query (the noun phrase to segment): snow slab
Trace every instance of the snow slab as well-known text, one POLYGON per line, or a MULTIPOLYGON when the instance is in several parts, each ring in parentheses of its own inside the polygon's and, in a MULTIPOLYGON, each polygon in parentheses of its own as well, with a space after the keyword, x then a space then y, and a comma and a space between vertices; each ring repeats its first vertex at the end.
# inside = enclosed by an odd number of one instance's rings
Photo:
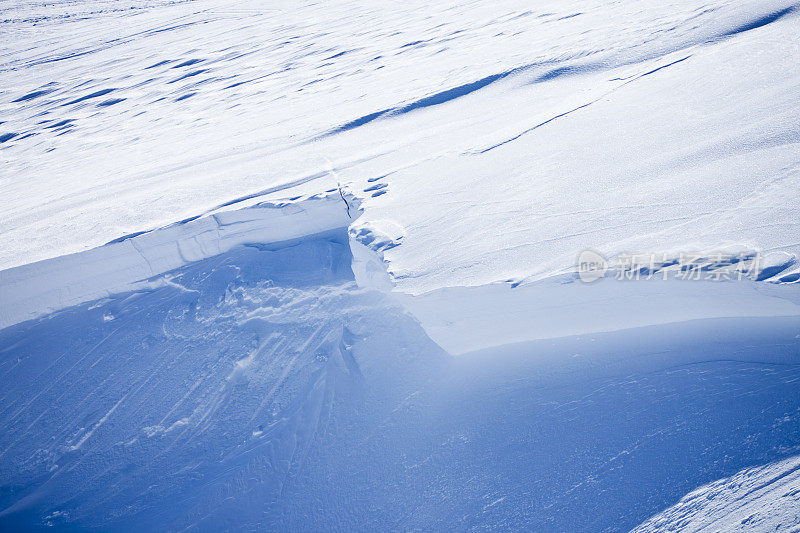
MULTIPOLYGON (((416 318, 431 339, 450 354, 456 355, 491 347, 535 340, 716 317, 797 317, 800 322, 800 297, 794 283, 769 283, 748 278, 712 281, 655 277, 651 279, 619 280, 610 276, 587 285, 574 272, 527 283, 497 283, 474 287, 451 287, 416 295, 401 292, 387 269, 392 266, 384 256, 404 243, 405 233, 392 221, 372 221, 362 215, 361 200, 339 191, 278 203, 261 202, 237 210, 234 205, 151 232, 129 236, 94 249, 0 271, 0 329, 80 304, 131 291, 146 291, 173 283, 174 273, 195 262, 216 257, 245 246, 283 247, 291 243, 303 243, 329 231, 346 232, 351 274, 360 287, 384 292, 416 318)), ((769 264, 761 266, 771 275, 769 264)), ((784 262, 776 274, 782 276, 784 262)))
POLYGON ((68 4, 19 3, 7 8, 8 47, 0 66, 4 112, 3 177, 7 200, 0 205, 0 326, 131 288, 148 278, 246 242, 268 243, 350 225, 354 274, 361 286, 391 290, 450 354, 533 339, 716 316, 796 316, 800 206, 797 86, 797 8, 786 2, 724 2, 677 6, 632 2, 624 5, 551 3, 532 11, 511 1, 489 8, 460 5, 439 8, 432 19, 421 17, 413 2, 371 8, 343 1, 309 17, 312 7, 199 2, 68 4), (574 284, 575 259, 590 248, 611 259, 626 254, 672 254, 692 251, 706 257, 725 246, 786 257, 771 277, 785 289, 727 284, 574 284), (289 221, 278 210, 246 207, 290 204, 317 195, 352 199, 360 215, 322 208, 289 221), (216 235, 218 217, 255 217, 249 221, 216 235), (626 31, 609 31, 623 19, 626 31), (35 33, 34 47, 23 45, 35 33))
POLYGON ((219 255, 246 244, 273 245, 311 238, 317 234, 347 227, 351 220, 347 200, 337 194, 310 198, 301 203, 277 204, 259 204, 247 209, 222 211, 175 224, 159 230, 126 237, 91 250, 0 271, 0 298, 4 303, 0 313, 0 328, 68 307, 121 292, 151 289, 170 280, 164 274, 193 262, 219 255))
POLYGON ((635 527, 709 481, 723 478, 721 496, 693 515, 696 498, 665 512, 658 525, 682 515, 700 525, 741 502, 782 506, 780 498, 749 500, 733 486, 788 467, 776 462, 797 456, 800 246, 799 7, 789 1, 583 2, 502 0, 490 3, 245 1, 21 0, 0 5, 0 428, 0 527, 11 529, 321 529, 509 529, 613 531, 635 527), (666 258, 646 273, 679 274, 682 253, 700 258, 705 273, 725 266, 717 251, 768 258, 754 280, 614 280, 614 270, 591 284, 581 282, 575 261, 588 248, 615 264, 628 256, 666 258))

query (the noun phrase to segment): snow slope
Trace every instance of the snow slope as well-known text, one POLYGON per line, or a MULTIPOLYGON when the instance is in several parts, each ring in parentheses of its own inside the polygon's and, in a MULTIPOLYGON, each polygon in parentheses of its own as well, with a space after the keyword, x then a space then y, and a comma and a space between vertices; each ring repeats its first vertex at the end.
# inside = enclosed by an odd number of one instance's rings
POLYGON ((797 511, 800 506, 800 461, 797 456, 780 462, 744 470, 729 478, 719 480, 694 490, 674 506, 653 517, 635 529, 635 532, 687 530, 692 531, 795 531, 800 528, 800 516, 797 511))
POLYGON ((749 466, 797 454, 800 423, 798 319, 794 318, 715 319, 508 345, 456 357, 449 356, 385 292, 360 288, 354 281, 347 230, 341 228, 290 241, 243 245, 158 276, 147 290, 124 292, 0 330, 0 529, 17 530, 48 528, 88 530, 353 530, 521 528, 543 531, 617 531, 633 527, 697 486, 749 466))
POLYGON ((0 5, 0 407, 0 529, 153 530, 464 530, 609 531, 712 527, 789 527, 800 429, 800 230, 799 5, 787 1, 577 2, 456 2, 268 1, 11 0, 0 5), (587 248, 602 254, 613 267, 594 284, 580 282, 575 259, 587 248), (686 256, 710 276, 763 258, 760 267, 742 279, 687 281, 686 256), (662 259, 637 271, 655 279, 613 280, 628 256, 662 259))
POLYGON ((338 191, 285 204, 263 204, 218 212, 91 250, 4 271, 3 299, 12 302, 0 338, 0 527, 11 529, 218 530, 222 529, 337 530, 532 528, 541 531, 616 531, 634 527, 696 486, 747 467, 797 454, 800 406, 796 389, 800 373, 800 321, 793 286, 750 281, 706 283, 682 281, 563 283, 527 302, 536 286, 514 289, 493 285, 440 299, 449 307, 415 320, 415 297, 391 292, 381 254, 403 242, 394 225, 361 222, 356 201, 338 191), (640 299, 653 300, 668 314, 654 325, 638 329, 629 309, 640 299), (538 327, 551 339, 528 340, 544 312, 551 321, 538 327), (487 310, 477 320, 464 314, 481 303, 487 310))
POLYGON ((305 183, 307 192, 319 192, 339 183, 366 199, 365 218, 393 221, 405 230, 404 243, 386 254, 399 289, 415 294, 445 287, 540 279, 572 266, 577 253, 590 246, 607 254, 710 248, 732 242, 767 251, 798 252, 798 83, 797 8, 790 2, 575 3, 549 2, 532 7, 513 1, 430 6, 428 2, 332 2, 323 9, 303 2, 235 3, 206 0, 146 4, 120 0, 105 2, 14 2, 4 5, 0 85, 3 181, 8 198, 0 213, 0 269, 92 248, 127 234, 160 227, 238 198, 288 187, 305 183))

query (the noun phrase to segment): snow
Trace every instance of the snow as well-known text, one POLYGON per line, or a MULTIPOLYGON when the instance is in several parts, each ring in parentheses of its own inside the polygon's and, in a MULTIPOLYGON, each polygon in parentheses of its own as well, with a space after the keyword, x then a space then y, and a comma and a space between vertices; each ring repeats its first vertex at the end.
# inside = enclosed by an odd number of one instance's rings
POLYGON ((302 2, 257 4, 200 0, 147 6, 133 2, 55 3, 20 2, 5 7, 5 41, 0 70, 4 132, 20 134, 2 144, 6 195, 16 199, 1 206, 0 269, 93 248, 126 234, 161 227, 238 198, 288 187, 304 183, 316 193, 340 183, 366 201, 366 220, 392 220, 406 232, 404 243, 386 254, 399 290, 415 294, 452 286, 475 286, 507 279, 537 280, 571 266, 577 253, 590 246, 607 254, 663 251, 690 246, 711 247, 735 241, 765 251, 798 252, 797 135, 797 16, 788 2, 580 3, 550 2, 531 8, 512 1, 431 6, 426 2, 336 2, 322 10, 302 2))
POLYGON ((747 281, 723 283, 713 281, 645 280, 626 282, 609 280, 589 286, 583 285, 570 276, 517 288, 504 284, 459 288, 449 288, 419 296, 398 295, 397 299, 417 318, 433 340, 454 356, 480 349, 532 340, 617 330, 652 325, 719 317, 793 317, 800 321, 800 296, 796 291, 747 281))
POLYGON ((480 2, 247 0, 11 0, 0 5, 0 385, 0 529, 203 530, 435 530, 502 529, 548 531, 770 530, 796 527, 800 355, 800 140, 798 6, 784 0, 752 0, 480 2))
POLYGON ((800 501, 800 458, 793 457, 780 462, 743 470, 735 475, 700 487, 688 494, 675 505, 653 517, 632 531, 636 532, 685 530, 696 531, 792 531, 800 527, 800 517, 797 512, 800 501))
POLYGON ((5 304, 0 312, 0 327, 4 327, 57 310, 120 292, 153 287, 152 278, 158 278, 156 284, 170 281, 159 276, 193 262, 222 254, 238 246, 250 244, 271 244, 289 242, 332 230, 346 228, 351 221, 346 200, 337 193, 310 198, 301 203, 285 204, 259 204, 248 209, 223 211, 196 219, 182 222, 157 231, 131 236, 82 253, 69 255, 0 271, 0 298, 5 304))
POLYGON ((358 287, 351 270, 350 237, 344 227, 298 240, 240 246, 158 276, 169 281, 65 309, 0 330, 2 395, 0 399, 0 527, 14 530, 41 527, 126 530, 315 529, 419 529, 524 528, 561 531, 614 531, 633 527, 699 485, 756 464, 796 455, 800 417, 797 318, 710 319, 505 345, 455 357, 445 353, 387 292, 358 287))

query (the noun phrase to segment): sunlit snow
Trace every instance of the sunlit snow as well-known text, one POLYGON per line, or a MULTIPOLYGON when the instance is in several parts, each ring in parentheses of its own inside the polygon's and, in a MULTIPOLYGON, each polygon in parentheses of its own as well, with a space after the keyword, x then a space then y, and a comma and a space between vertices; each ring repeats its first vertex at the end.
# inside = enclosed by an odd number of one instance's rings
POLYGON ((478 1, 104 0, 5 0, 0 12, 0 530, 318 530, 768 531, 797 529, 800 387, 800 5, 783 0, 478 1))

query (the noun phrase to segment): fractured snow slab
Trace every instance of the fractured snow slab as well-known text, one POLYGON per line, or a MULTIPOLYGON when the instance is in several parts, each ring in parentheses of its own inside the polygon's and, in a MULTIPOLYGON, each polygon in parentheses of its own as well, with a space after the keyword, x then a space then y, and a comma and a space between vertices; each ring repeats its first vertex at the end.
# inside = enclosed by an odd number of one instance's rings
POLYGON ((261 204, 245 209, 222 211, 155 231, 133 236, 87 251, 0 271, 0 328, 50 312, 121 292, 152 288, 154 283, 164 283, 163 274, 193 262, 222 254, 240 245, 249 244, 267 245, 285 242, 336 229, 346 228, 351 221, 348 204, 341 195, 335 194, 284 205, 261 204))
POLYGON ((446 288, 416 296, 397 294, 397 300, 417 318, 432 338, 449 353, 455 355, 481 349, 526 341, 625 329, 651 325, 720 317, 793 317, 800 325, 800 295, 794 287, 776 286, 747 280, 730 282, 666 280, 621 281, 606 279, 590 285, 579 282, 571 274, 516 287, 500 283, 474 287, 458 287, 446 288))
POLYGON ((429 2, 406 2, 375 6, 353 0, 326 4, 242 3, 235 9, 218 0, 150 3, 123 0, 110 4, 18 3, 4 8, 5 55, 0 58, 4 200, 0 208, 0 270, 93 248, 127 234, 162 227, 240 198, 298 187, 312 194, 341 186, 365 200, 364 222, 391 221, 404 230, 403 243, 385 253, 397 289, 413 295, 446 287, 483 285, 511 278, 532 281, 563 271, 585 247, 608 255, 734 244, 798 254, 798 88, 797 7, 788 1, 721 1, 680 4, 583 2, 460 4, 432 7, 429 2))

